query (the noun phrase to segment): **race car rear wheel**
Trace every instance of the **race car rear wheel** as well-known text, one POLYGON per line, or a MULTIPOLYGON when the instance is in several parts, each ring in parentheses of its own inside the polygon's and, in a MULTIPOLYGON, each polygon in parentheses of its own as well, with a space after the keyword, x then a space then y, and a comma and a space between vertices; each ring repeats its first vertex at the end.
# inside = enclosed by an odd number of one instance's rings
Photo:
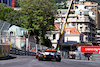
POLYGON ((61 62, 61 57, 60 56, 56 56, 56 61, 61 62))

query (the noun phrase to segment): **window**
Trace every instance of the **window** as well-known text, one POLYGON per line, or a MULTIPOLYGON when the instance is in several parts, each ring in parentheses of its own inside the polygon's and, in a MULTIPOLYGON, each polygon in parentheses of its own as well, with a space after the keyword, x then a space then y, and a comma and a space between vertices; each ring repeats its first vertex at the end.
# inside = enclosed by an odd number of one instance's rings
POLYGON ((70 29, 67 29, 67 34, 70 34, 70 29))
POLYGON ((76 7, 75 5, 75 9, 78 9, 77 5, 76 7))
POLYGON ((54 19, 57 20, 57 19, 58 18, 54 19))
POLYGON ((86 16, 90 16, 88 15, 83 15, 86 16))
POLYGON ((80 12, 80 15, 82 15, 82 12, 80 12))
POLYGON ((82 27, 80 27, 80 31, 82 31, 82 27))
POLYGON ((82 20, 82 17, 80 17, 80 20, 82 20))
POLYGON ((15 35, 14 34, 11 30, 10 35, 11 36, 15 35))
POLYGON ((72 23, 72 26, 75 26, 75 23, 72 23))
POLYGON ((69 23, 67 23, 67 26, 69 26, 69 23))
POLYGON ((85 39, 87 40, 89 38, 86 37, 85 39))
POLYGON ((56 34, 53 34, 53 39, 56 39, 56 34))
POLYGON ((86 26, 85 30, 89 29, 87 28, 86 26))
POLYGON ((82 23, 79 24, 82 25, 82 23))
POLYGON ((86 20, 87 20, 86 16, 85 19, 86 20))
POLYGON ((87 25, 87 23, 84 24, 87 25))
POLYGON ((3 3, 7 4, 7 0, 3 0, 3 3))
POLYGON ((76 30, 72 31, 75 32, 75 31, 76 30))

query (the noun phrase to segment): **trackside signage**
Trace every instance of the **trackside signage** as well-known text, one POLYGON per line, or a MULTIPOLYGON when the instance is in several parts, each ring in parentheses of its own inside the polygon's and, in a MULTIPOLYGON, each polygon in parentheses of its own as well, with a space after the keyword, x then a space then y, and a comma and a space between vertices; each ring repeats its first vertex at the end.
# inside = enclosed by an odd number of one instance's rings
POLYGON ((81 52, 86 53, 92 53, 99 52, 100 50, 100 46, 81 46, 81 50, 80 48, 81 52))

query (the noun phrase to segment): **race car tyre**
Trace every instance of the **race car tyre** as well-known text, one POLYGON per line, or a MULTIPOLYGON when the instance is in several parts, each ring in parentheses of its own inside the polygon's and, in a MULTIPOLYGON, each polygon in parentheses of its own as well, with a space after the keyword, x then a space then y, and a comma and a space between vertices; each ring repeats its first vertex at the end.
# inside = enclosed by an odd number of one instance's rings
POLYGON ((38 57, 38 55, 36 55, 36 60, 38 57))
POLYGON ((41 56, 38 56, 38 60, 40 61, 43 60, 43 55, 39 55, 41 56))
POLYGON ((58 56, 56 57, 56 61, 61 62, 61 58, 62 57, 58 56))

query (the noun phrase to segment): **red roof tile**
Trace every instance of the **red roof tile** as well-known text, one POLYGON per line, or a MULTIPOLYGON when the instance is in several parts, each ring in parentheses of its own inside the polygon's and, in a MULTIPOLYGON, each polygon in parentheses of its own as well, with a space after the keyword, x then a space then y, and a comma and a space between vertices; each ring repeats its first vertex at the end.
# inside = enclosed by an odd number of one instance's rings
POLYGON ((58 25, 55 23, 54 22, 54 27, 55 25, 54 29, 60 29, 58 25))
POLYGON ((77 30, 79 29, 73 28, 65 28, 65 32, 67 33, 67 29, 70 29, 70 34, 79 34, 81 33, 77 30))

